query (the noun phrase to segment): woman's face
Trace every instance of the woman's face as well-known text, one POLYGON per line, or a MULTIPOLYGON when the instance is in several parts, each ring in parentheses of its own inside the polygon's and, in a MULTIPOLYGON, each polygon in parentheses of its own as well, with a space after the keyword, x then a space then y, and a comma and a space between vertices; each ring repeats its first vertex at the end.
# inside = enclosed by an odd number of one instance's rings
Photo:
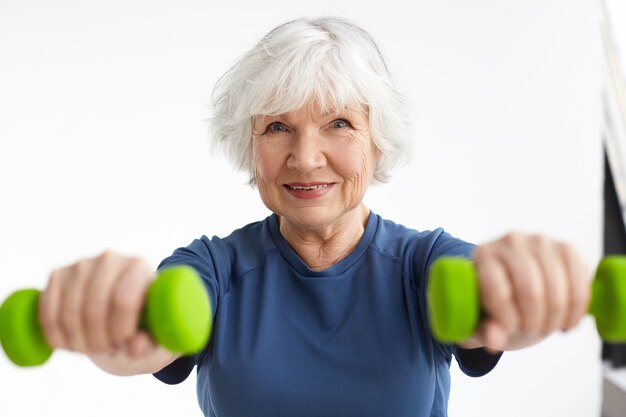
POLYGON ((281 217, 282 222, 288 222, 295 226, 313 229, 332 225, 341 220, 359 206, 372 179, 379 153, 371 138, 367 112, 363 110, 348 110, 323 114, 315 104, 310 104, 298 110, 275 116, 258 116, 253 122, 253 160, 258 188, 264 204, 272 211, 281 217))

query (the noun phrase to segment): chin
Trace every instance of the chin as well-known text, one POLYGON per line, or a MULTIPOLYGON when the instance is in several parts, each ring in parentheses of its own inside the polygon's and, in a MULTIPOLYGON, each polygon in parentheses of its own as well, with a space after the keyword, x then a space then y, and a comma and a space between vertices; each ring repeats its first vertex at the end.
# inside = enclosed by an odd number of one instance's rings
POLYGON ((304 228, 315 229, 328 226, 340 220, 347 212, 338 212, 327 207, 312 207, 310 208, 298 208, 289 210, 279 215, 286 221, 304 228))

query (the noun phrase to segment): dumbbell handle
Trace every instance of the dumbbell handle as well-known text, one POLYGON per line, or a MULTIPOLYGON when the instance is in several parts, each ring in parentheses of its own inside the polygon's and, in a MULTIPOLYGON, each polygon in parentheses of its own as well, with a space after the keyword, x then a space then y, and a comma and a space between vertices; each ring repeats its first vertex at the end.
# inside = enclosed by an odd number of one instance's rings
MULTIPOLYGON (((432 265, 428 280, 427 299, 431 329, 437 339, 446 343, 457 343, 469 339, 474 333, 479 323, 481 314, 477 276, 473 263, 463 258, 453 257, 441 257, 432 265)), ((599 264, 591 289, 591 300, 588 312, 595 317, 598 331, 603 339, 610 342, 626 342, 626 256, 606 256, 599 264)))
MULTIPOLYGON (((144 309, 142 313, 141 324, 151 335, 156 342, 172 352, 182 354, 190 354, 200 351, 206 344, 210 336, 212 323, 212 312, 207 292, 195 270, 188 266, 180 265, 164 269, 158 273, 148 290, 144 309)), ((53 350, 46 341, 38 319, 38 307, 40 291, 35 289, 24 289, 16 292, 9 296, 0 307, 0 342, 6 354, 13 363, 20 366, 34 366, 43 364, 49 359, 53 350)))

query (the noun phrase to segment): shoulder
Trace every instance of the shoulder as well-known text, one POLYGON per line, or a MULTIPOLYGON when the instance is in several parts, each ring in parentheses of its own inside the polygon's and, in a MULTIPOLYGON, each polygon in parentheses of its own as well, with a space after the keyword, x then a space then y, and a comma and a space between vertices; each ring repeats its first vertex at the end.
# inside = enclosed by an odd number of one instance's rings
POLYGON ((475 245, 452 235, 440 227, 435 229, 422 231, 402 225, 377 215, 377 229, 372 244, 376 250, 389 256, 404 260, 409 256, 425 260, 429 264, 435 259, 442 255, 470 257, 475 245))
POLYGON ((240 256, 247 257, 256 254, 262 253, 274 247, 273 241, 270 234, 270 228, 271 216, 261 221, 251 223, 233 231, 231 234, 223 238, 214 237, 212 240, 221 243, 233 256, 238 254, 240 256))
POLYGON ((232 268, 245 270, 256 266, 262 262, 266 252, 274 247, 269 231, 268 224, 270 217, 262 221, 251 223, 235 230, 226 237, 215 236, 211 237, 204 235, 194 240, 186 246, 178 248, 167 258, 162 263, 161 268, 164 264, 177 263, 187 263, 193 266, 201 264, 215 271, 228 269, 229 273, 234 272, 232 268))

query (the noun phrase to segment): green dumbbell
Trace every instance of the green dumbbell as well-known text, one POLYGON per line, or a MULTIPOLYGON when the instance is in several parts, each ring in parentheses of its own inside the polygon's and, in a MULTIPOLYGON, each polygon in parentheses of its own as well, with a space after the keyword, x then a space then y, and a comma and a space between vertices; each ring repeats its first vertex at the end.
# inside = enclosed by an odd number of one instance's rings
MULTIPOLYGON (((190 354, 200 351, 206 344, 210 336, 212 324, 212 311, 207 293, 196 271, 188 266, 180 265, 161 270, 148 289, 145 306, 141 318, 142 325, 151 335, 156 342, 172 352, 182 354, 190 354)), ((45 340, 38 318, 38 307, 40 292, 35 289, 26 289, 15 292, 7 298, 0 308, 0 342, 6 354, 13 363, 20 366, 34 366, 44 364, 52 354, 52 349, 45 340)))
MULTIPOLYGON (((477 276, 473 264, 466 259, 453 257, 442 257, 432 265, 429 277, 427 295, 430 325, 434 336, 439 340, 446 343, 454 343, 466 340, 473 335, 479 323, 481 314, 477 276)), ((626 256, 607 256, 599 263, 591 289, 591 301, 587 312, 595 317, 597 329, 601 337, 608 342, 626 342, 626 256)))

